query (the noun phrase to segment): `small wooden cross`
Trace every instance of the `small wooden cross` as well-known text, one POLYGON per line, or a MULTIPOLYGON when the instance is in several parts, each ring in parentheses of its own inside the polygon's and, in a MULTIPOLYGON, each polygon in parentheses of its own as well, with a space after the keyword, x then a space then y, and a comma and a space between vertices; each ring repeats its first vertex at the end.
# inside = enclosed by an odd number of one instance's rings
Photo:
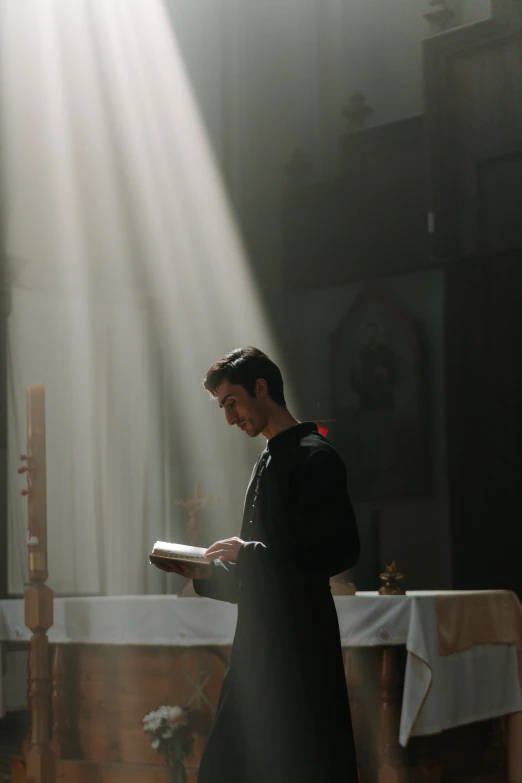
POLYGON ((176 505, 182 506, 187 509, 189 517, 187 525, 187 529, 191 546, 200 546, 200 514, 203 507, 212 502, 218 502, 219 498, 208 498, 202 497, 200 484, 197 481, 194 485, 194 495, 190 498, 183 498, 176 501, 176 505))

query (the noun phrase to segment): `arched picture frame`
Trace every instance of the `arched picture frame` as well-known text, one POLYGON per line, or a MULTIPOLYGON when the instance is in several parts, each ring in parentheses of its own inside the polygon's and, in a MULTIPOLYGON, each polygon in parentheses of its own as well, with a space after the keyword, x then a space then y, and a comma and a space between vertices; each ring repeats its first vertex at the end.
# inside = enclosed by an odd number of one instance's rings
POLYGON ((350 494, 355 501, 369 501, 407 497, 422 494, 427 490, 428 464, 424 395, 424 374, 420 326, 381 289, 374 285, 367 285, 361 292, 331 337, 331 408, 334 420, 329 436, 346 462, 350 494))

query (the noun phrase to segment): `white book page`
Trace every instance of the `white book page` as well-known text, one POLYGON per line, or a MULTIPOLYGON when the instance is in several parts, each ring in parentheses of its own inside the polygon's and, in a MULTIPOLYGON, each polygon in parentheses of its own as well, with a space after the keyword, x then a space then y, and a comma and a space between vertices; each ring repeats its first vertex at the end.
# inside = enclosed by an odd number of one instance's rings
POLYGON ((157 541, 154 546, 152 553, 154 555, 172 557, 178 556, 183 559, 190 558, 205 558, 206 548, 160 541, 157 541))

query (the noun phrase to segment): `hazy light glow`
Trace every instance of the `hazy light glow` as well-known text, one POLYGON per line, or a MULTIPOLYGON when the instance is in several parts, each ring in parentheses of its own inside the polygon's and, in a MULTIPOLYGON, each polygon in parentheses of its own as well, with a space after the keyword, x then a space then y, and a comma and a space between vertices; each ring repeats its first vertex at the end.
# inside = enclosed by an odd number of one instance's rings
POLYGON ((10 590, 21 593, 25 566, 25 508, 16 474, 17 457, 25 443, 24 390, 30 383, 43 382, 47 389, 48 463, 48 504, 51 583, 60 593, 134 593, 152 589, 146 556, 151 541, 178 528, 184 513, 172 504, 178 491, 188 492, 194 479, 201 480, 205 491, 222 499, 213 510, 217 537, 239 529, 242 495, 253 457, 264 444, 248 442, 239 432, 228 432, 217 406, 206 401, 200 378, 213 360, 238 345, 255 343, 277 356, 208 145, 170 25, 160 0, 2 0, 0 7, 0 108, 8 254, 24 262, 15 284, 9 328, 10 371, 10 590))

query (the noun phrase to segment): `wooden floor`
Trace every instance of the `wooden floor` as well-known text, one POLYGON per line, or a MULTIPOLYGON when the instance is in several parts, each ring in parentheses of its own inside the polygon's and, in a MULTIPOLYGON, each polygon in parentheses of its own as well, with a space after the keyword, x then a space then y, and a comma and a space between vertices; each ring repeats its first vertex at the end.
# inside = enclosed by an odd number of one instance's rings
MULTIPOLYGON (((142 765, 118 763, 108 763, 104 764, 81 761, 63 761, 59 762, 57 773, 57 783, 167 783, 166 769, 162 766, 142 765)), ((188 783, 197 783, 197 769, 186 767, 188 775, 188 783)))
MULTIPOLYGON (((56 783, 168 783, 165 766, 116 763, 109 762, 105 763, 70 760, 59 760, 57 770, 56 783)), ((12 760, 12 777, 5 777, 5 781, 11 783, 26 783, 25 767, 22 759, 19 757, 12 760)), ((197 769, 187 765, 188 783, 197 783, 197 769)))

